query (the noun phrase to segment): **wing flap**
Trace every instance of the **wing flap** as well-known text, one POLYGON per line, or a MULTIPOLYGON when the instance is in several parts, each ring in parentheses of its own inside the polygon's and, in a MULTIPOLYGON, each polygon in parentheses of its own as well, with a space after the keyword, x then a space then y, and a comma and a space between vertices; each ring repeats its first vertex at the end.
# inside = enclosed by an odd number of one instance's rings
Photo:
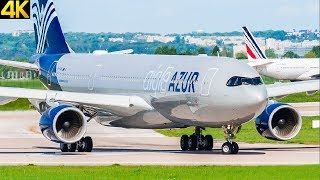
POLYGON ((314 91, 318 91, 320 88, 320 80, 311 80, 307 81, 303 81, 287 83, 278 83, 270 85, 266 85, 266 86, 268 93, 268 97, 279 97, 291 94, 303 92, 314 91))
POLYGON ((22 69, 34 70, 38 71, 39 69, 37 65, 25 62, 21 62, 15 61, 4 60, 0 59, 0 65, 8 66, 17 68, 22 69))

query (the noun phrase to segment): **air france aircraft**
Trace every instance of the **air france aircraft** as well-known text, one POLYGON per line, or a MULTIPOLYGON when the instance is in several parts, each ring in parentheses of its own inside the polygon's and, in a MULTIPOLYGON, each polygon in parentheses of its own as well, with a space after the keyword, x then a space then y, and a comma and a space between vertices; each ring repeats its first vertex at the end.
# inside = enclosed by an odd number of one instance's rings
POLYGON ((256 71, 248 65, 233 59, 214 57, 190 56, 167 56, 123 54, 78 54, 73 52, 65 40, 56 12, 53 2, 49 0, 36 0, 32 7, 36 40, 37 44, 36 55, 32 56, 29 63, 25 63, 2 60, 0 64, 21 68, 38 71, 40 80, 48 90, 36 90, 0 87, 0 95, 3 102, 18 98, 28 98, 41 114, 39 125, 44 137, 59 144, 62 152, 92 152, 93 142, 91 137, 85 136, 87 125, 91 120, 102 115, 106 117, 107 121, 100 124, 104 125, 127 128, 158 129, 195 127, 195 132, 191 135, 182 135, 180 143, 182 150, 213 150, 213 137, 209 135, 203 136, 201 131, 207 127, 221 128, 226 135, 226 141, 221 148, 223 154, 236 154, 239 150, 238 144, 234 141, 236 133, 242 124, 254 119, 258 133, 267 138, 277 140, 287 140, 296 136, 301 128, 301 117, 295 109, 289 105, 267 100, 271 97, 285 95, 299 92, 319 90, 319 81, 310 81, 271 85, 265 85, 256 71))
POLYGON ((320 68, 319 70, 320 58, 313 58, 285 59, 268 59, 259 46, 255 39, 253 35, 248 29, 247 27, 243 27, 243 31, 244 35, 247 52, 248 57, 250 61, 249 65, 253 66, 259 73, 259 74, 274 78, 280 80, 285 80, 298 81, 305 80, 320 79, 320 68))

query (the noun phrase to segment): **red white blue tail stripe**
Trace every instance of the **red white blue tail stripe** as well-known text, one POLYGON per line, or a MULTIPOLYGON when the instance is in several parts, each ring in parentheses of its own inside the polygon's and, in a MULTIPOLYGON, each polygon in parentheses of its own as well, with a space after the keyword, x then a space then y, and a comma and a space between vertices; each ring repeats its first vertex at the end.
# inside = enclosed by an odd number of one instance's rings
POLYGON ((245 40, 246 47, 248 56, 248 58, 253 59, 267 59, 265 55, 258 45, 254 38, 254 37, 251 32, 246 28, 248 27, 243 27, 243 32, 245 40))

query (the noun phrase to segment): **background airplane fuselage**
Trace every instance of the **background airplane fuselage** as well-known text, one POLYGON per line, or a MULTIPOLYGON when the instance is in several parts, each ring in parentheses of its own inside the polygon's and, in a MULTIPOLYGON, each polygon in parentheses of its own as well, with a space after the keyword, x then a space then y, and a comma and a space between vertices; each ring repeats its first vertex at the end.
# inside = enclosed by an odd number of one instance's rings
POLYGON ((264 66, 257 67, 256 70, 262 75, 268 76, 276 79, 283 80, 304 80, 319 79, 319 74, 319 69, 320 59, 268 59, 267 61, 273 62, 272 64, 268 64, 264 66))
MULTIPOLYGON (((253 78, 260 75, 252 68, 246 64, 232 59, 211 57, 183 56, 131 55, 110 55, 76 54, 72 53, 63 55, 42 55, 37 61, 40 67, 40 79, 48 89, 66 91, 118 95, 126 95, 139 96, 155 108, 157 114, 173 122, 188 125, 210 127, 220 127, 223 125, 234 124, 239 125, 252 119, 260 114, 266 106, 267 102, 267 95, 265 85, 260 85, 256 86, 248 85, 229 87, 226 84, 229 79, 234 76, 239 76, 253 78)), ((123 117, 138 116, 135 111, 112 109, 110 111, 114 114, 123 117)), ((141 112, 139 118, 144 118, 144 122, 149 120, 145 115, 147 112, 141 112)), ((148 118, 157 118, 154 116, 148 118)))

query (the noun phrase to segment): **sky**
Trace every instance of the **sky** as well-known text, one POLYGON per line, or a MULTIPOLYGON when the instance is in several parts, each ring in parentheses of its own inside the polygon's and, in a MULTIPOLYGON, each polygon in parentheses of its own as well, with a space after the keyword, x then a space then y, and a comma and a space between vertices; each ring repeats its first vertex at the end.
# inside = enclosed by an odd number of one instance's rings
MULTIPOLYGON (((151 0, 54 0, 57 12, 64 32, 92 32, 96 33, 103 32, 113 32, 117 33, 128 32, 146 32, 167 34, 168 33, 185 33, 200 30, 207 32, 220 32, 241 31, 241 27, 244 25, 248 26, 252 31, 265 30, 285 30, 289 31, 293 29, 301 30, 302 29, 319 29, 319 0, 218 0, 161 0, 159 1, 151 0)), ((33 28, 32 24, 32 20, 0 20, 0 32, 11 32, 15 30, 28 30, 33 28)))

